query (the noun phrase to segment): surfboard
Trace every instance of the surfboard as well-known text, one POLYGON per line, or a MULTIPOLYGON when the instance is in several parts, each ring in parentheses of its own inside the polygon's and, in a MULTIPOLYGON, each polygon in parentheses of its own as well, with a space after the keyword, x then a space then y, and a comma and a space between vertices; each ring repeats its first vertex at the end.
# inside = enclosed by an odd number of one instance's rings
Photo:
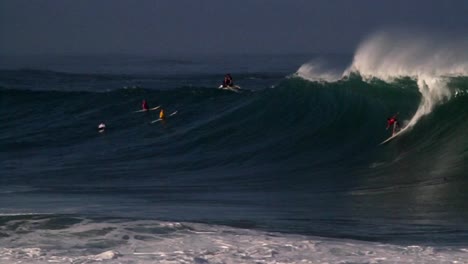
POLYGON ((396 133, 395 135, 394 135, 380 143, 379 145, 383 145, 389 142, 394 139, 397 135, 396 133))
POLYGON ((379 144, 380 145, 384 145, 388 143, 394 139, 403 131, 404 131, 404 129, 400 129, 400 130, 390 137, 379 144))
POLYGON ((220 85, 218 88, 220 89, 227 90, 239 93, 240 92, 242 91, 241 87, 236 85, 232 86, 226 86, 220 85))
POLYGON ((148 109, 149 110, 143 110, 145 109, 134 111, 136 113, 140 112, 144 112, 156 110, 160 108, 160 106, 156 106, 156 107, 148 109))

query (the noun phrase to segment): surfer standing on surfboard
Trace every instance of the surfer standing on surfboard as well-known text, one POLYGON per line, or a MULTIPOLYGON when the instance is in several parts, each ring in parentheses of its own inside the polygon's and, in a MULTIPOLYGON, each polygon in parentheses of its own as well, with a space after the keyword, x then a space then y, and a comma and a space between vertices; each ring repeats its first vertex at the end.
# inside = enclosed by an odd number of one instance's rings
POLYGON ((396 117, 397 117, 398 113, 393 116, 388 118, 387 119, 387 125, 386 130, 388 130, 393 124, 392 137, 400 128, 400 126, 398 121, 396 117))

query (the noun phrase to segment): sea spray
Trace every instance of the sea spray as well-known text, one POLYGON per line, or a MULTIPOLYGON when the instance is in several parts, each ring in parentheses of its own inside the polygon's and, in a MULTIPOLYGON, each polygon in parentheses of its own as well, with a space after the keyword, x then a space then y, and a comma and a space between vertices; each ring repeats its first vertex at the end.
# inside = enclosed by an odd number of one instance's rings
POLYGON ((323 59, 315 59, 303 65, 297 70, 296 75, 300 77, 311 81, 328 82, 333 82, 338 81, 341 77, 341 72, 337 69, 333 67, 323 59))
POLYGON ((418 110, 409 121, 405 129, 412 128, 422 116, 429 114, 436 105, 450 99, 453 93, 447 86, 448 77, 463 76, 468 75, 468 53, 466 49, 468 41, 460 39, 446 38, 438 38, 433 36, 418 34, 409 34, 393 32, 381 32, 373 35, 361 44, 356 52, 351 66, 345 71, 344 76, 348 75, 353 72, 357 72, 365 79, 377 78, 389 82, 402 77, 410 77, 416 80, 422 97, 418 110))

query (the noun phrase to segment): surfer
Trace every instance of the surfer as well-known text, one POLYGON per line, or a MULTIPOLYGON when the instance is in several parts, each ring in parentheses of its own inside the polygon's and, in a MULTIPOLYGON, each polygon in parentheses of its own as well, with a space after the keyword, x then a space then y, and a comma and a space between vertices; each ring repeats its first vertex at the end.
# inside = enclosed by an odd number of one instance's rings
POLYGON ((387 130, 393 125, 392 135, 394 135, 400 128, 399 122, 398 121, 396 117, 397 117, 398 113, 393 116, 388 118, 387 119, 387 125, 386 130, 387 130))
POLYGON ((223 81, 223 85, 221 86, 226 87, 230 87, 234 86, 233 80, 232 76, 228 73, 229 74, 226 74, 223 81))
POLYGON ((163 108, 162 107, 159 114, 159 118, 162 120, 166 119, 165 118, 165 113, 163 108))
POLYGON ((148 104, 146 100, 143 100, 142 103, 142 110, 147 111, 149 110, 148 104))

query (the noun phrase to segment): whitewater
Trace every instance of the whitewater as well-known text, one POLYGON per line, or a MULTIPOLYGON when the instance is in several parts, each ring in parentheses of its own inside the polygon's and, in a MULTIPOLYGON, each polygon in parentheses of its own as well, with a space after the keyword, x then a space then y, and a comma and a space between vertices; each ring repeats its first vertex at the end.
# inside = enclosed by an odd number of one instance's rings
POLYGON ((306 79, 316 80, 335 81, 356 72, 367 80, 378 79, 388 82, 393 82, 399 78, 409 77, 416 80, 422 97, 418 110, 411 119, 407 121, 404 130, 409 129, 414 126, 421 117, 430 113, 434 106, 450 99, 453 94, 458 94, 459 90, 451 90, 448 86, 451 77, 464 77, 468 75, 468 53, 466 49, 468 42, 465 38, 455 38, 432 37, 419 33, 413 33, 388 31, 374 34, 367 39, 359 46, 351 64, 340 77, 337 72, 327 72, 322 69, 322 63, 315 61, 301 66, 296 74, 306 79))

